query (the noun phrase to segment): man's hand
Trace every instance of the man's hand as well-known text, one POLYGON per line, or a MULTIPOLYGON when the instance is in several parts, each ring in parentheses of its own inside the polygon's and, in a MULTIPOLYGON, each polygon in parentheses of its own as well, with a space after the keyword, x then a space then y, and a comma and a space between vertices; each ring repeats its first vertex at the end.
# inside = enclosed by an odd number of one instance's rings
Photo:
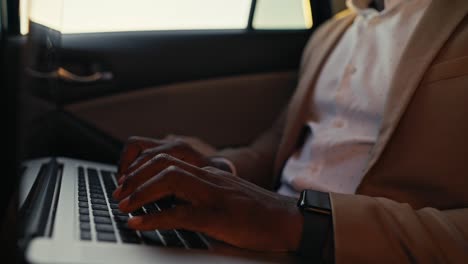
POLYGON ((114 193, 116 199, 123 199, 118 206, 122 212, 131 212, 140 208, 144 205, 168 197, 173 197, 182 202, 174 207, 155 214, 134 217, 129 220, 129 227, 140 230, 169 229, 183 229, 201 232, 214 238, 242 248, 263 251, 272 251, 283 252, 296 250, 299 245, 303 222, 302 216, 296 205, 296 200, 269 191, 232 175, 224 171, 211 167, 199 168, 166 154, 160 154, 135 170, 131 177, 127 177, 114 193))
POLYGON ((211 166, 215 164, 205 155, 195 149, 183 139, 178 137, 171 136, 162 140, 140 137, 130 137, 122 152, 119 164, 118 173, 119 183, 123 182, 124 178, 130 175, 138 168, 159 154, 163 153, 168 154, 188 163, 189 163, 198 167, 211 166))

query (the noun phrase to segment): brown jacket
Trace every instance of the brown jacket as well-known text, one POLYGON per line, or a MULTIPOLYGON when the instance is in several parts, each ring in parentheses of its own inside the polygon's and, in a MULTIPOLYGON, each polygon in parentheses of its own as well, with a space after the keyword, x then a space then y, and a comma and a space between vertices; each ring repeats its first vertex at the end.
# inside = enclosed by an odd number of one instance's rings
MULTIPOLYGON (((433 0, 404 51, 388 96, 382 124, 377 141, 370 154, 365 176, 357 191, 357 195, 331 194, 334 224, 335 257, 336 263, 403 263, 407 262, 430 263, 468 263, 468 0, 433 0)), ((301 66, 299 84, 288 108, 273 128, 262 135, 249 147, 237 149, 228 149, 218 153, 233 161, 237 168, 239 175, 257 182, 275 175, 270 187, 275 186, 285 161, 294 151, 302 128, 318 75, 328 55, 356 15, 350 12, 346 16, 333 19, 317 29, 305 49, 301 66)))

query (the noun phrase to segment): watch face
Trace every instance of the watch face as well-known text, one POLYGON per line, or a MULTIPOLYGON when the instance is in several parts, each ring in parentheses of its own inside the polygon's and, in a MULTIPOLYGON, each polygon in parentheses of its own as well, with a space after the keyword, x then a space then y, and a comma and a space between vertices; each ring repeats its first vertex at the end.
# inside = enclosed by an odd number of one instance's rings
POLYGON ((301 193, 301 196, 298 203, 298 206, 304 210, 317 212, 329 214, 331 211, 331 206, 329 196, 329 194, 327 193, 316 191, 310 190, 306 190, 301 193))

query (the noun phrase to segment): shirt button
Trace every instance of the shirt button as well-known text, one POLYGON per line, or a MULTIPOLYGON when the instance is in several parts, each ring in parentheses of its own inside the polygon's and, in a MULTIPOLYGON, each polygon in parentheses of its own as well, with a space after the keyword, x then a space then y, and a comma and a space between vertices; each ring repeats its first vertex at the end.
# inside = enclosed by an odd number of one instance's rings
POLYGON ((380 19, 378 12, 377 14, 376 14, 372 17, 371 18, 369 21, 369 24, 374 25, 378 23, 379 23, 380 19))
POLYGON ((348 65, 348 69, 347 69, 349 74, 354 74, 357 70, 355 66, 353 65, 348 65))
POLYGON ((341 119, 335 119, 337 120, 333 121, 333 126, 336 128, 340 128, 344 127, 345 122, 341 119))

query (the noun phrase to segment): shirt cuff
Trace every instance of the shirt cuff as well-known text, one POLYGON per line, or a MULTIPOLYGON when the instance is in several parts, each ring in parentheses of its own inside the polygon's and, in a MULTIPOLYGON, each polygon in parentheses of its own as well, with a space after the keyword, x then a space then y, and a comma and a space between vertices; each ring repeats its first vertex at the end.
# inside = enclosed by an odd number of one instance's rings
POLYGON ((229 160, 223 157, 212 157, 211 160, 216 163, 222 163, 228 166, 230 171, 234 176, 239 176, 237 175, 237 171, 235 165, 229 160))

